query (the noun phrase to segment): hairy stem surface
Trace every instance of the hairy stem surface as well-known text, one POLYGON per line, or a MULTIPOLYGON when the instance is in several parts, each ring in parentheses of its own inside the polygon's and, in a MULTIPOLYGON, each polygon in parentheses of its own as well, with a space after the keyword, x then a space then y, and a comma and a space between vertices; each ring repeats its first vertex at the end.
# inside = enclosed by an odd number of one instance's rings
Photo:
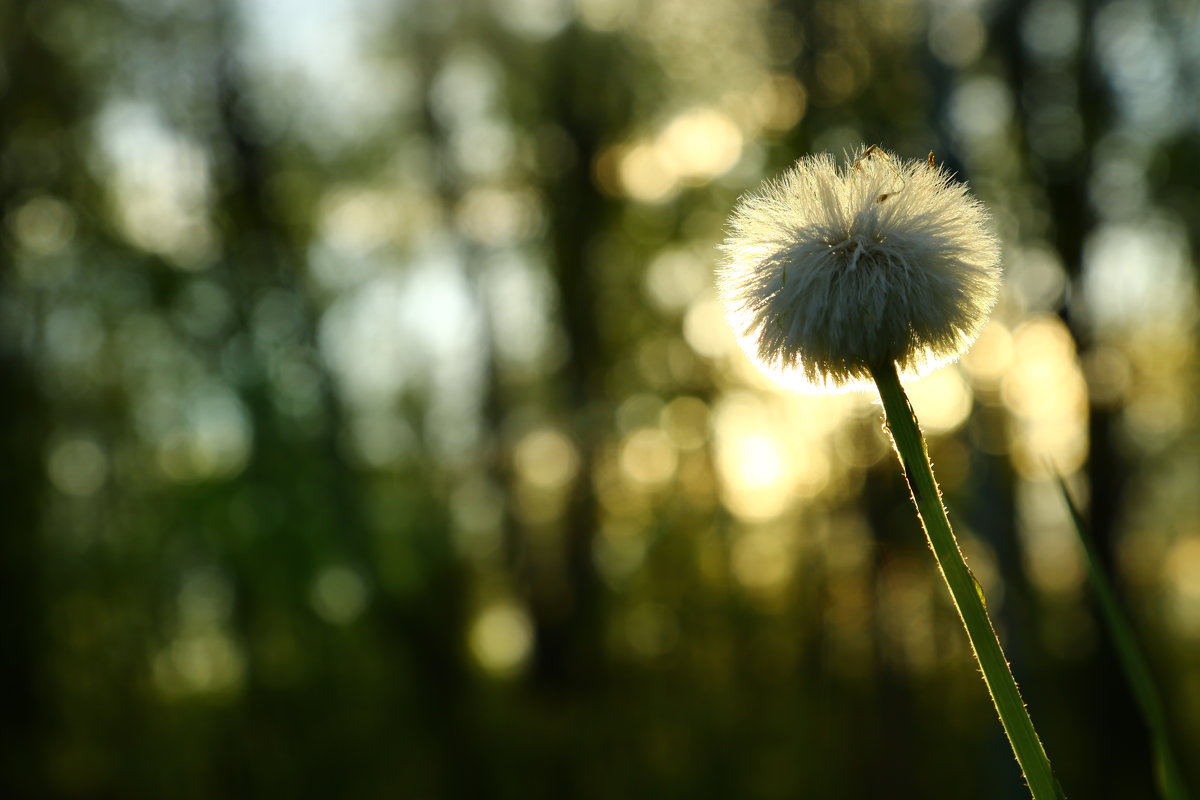
POLYGON ((1000 720, 1035 800, 1058 800, 1063 797, 1040 740, 1036 733, 987 612, 982 589, 967 565, 950 526, 915 414, 901 385, 894 363, 872 370, 885 412, 887 427, 899 458, 928 541, 964 626, 1000 720))

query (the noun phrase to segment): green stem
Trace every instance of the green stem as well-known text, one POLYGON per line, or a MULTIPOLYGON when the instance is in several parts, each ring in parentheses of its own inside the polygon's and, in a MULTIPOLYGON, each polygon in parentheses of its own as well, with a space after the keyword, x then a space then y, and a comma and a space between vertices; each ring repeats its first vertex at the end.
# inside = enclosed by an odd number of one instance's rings
POLYGON ((982 589, 967 565, 949 524, 916 417, 901 385, 893 363, 872 370, 884 408, 887 427, 900 460, 928 541, 961 619, 1003 727, 1035 800, 1055 800, 1063 795, 1026 709, 987 612, 982 589))
POLYGON ((1135 698, 1150 730, 1153 746, 1156 753, 1156 776, 1162 796, 1168 800, 1187 800, 1190 796, 1183 778, 1183 773, 1170 742, 1170 728, 1167 715, 1154 681, 1149 664, 1139 643, 1132 623, 1122 607, 1115 588, 1104 570, 1082 514, 1070 496, 1065 482, 1060 476, 1059 485, 1069 509, 1076 532, 1085 552, 1089 579, 1102 615, 1135 698))

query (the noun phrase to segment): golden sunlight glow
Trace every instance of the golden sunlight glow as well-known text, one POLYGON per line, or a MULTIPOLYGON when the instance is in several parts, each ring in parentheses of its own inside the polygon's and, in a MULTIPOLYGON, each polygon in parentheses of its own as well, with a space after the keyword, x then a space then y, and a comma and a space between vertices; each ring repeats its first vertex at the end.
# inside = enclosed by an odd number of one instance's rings
MULTIPOLYGON (((752 340, 746 337, 735 338, 731 331, 734 325, 724 324, 721 326, 731 333, 722 342, 731 354, 731 366, 736 375, 745 383, 763 390, 793 394, 798 397, 805 396, 814 397, 822 395, 849 392, 856 387, 863 390, 864 386, 836 388, 810 382, 800 370, 783 370, 763 364, 754 354, 755 346, 752 340), (728 348, 729 343, 737 346, 728 348)), ((685 317, 685 337, 688 336, 687 320, 685 317)))
POLYGON ((244 659, 239 649, 230 637, 218 629, 206 627, 180 636, 159 652, 153 660, 152 673, 156 687, 163 695, 180 696, 192 694, 221 693, 235 690, 240 686, 244 672, 244 659))
MULTIPOLYGON (((800 395, 831 395, 865 393, 873 398, 878 395, 874 382, 869 379, 848 381, 840 386, 821 380, 809 380, 801 367, 787 368, 765 362, 757 356, 758 342, 753 336, 736 336, 731 332, 728 337, 713 341, 714 345, 719 342, 727 347, 729 342, 735 343, 741 355, 735 355, 734 367, 749 383, 800 395), (754 373, 758 373, 763 380, 757 379, 754 373)), ((917 375, 929 376, 935 374, 943 367, 952 362, 953 358, 936 356, 926 352, 922 358, 914 359, 911 369, 900 374, 906 385, 917 375)), ((724 314, 725 326, 729 331, 745 329, 744 325, 735 314, 724 314)), ((712 336, 707 331, 697 332, 697 338, 712 336)), ((685 337, 689 337, 688 318, 685 318, 685 337)), ((710 340, 702 338, 703 344, 708 345, 710 340)))
POLYGON ((709 294, 691 304, 684 318, 683 330, 685 341, 700 356, 716 359, 734 350, 735 340, 730 327, 726 324, 724 311, 718 301, 709 294))
POLYGON ((807 106, 807 94, 803 85, 791 75, 784 74, 773 76, 759 87, 751 96, 752 110, 755 122, 764 129, 774 131, 786 131, 795 126, 804 116, 807 106))
POLYGON ((701 400, 695 397, 681 396, 672 400, 661 412, 661 424, 664 431, 676 447, 685 450, 694 450, 701 447, 708 441, 709 411, 708 406, 701 400))
POLYGON ((1028 574, 1040 591, 1052 595, 1065 595, 1078 594, 1082 589, 1085 578, 1085 569, 1079 545, 1058 486, 1052 480, 1018 480, 1016 487, 1016 499, 1023 559, 1028 574))
POLYGON ((323 236, 336 248, 354 251, 368 251, 385 244, 395 235, 396 222, 404 217, 395 196, 386 192, 364 188, 340 187, 328 192, 322 197, 319 206, 319 225, 323 236))
POLYGON ((948 433, 958 429, 966 420, 971 410, 973 400, 971 390, 955 365, 949 365, 905 386, 910 400, 923 429, 930 434, 948 433))
POLYGON ((649 143, 640 143, 623 150, 617 157, 617 174, 621 189, 631 198, 644 202, 653 203, 665 200, 677 189, 677 177, 672 165, 666 162, 660 149, 649 143))
POLYGON ((1054 473, 1069 474, 1082 466, 1087 454, 1086 410, 1087 389, 1077 360, 1071 335, 1061 320, 1054 315, 1041 315, 1023 323, 1013 334, 1013 362, 1001 385, 1001 396, 1016 418, 1012 454, 1014 466, 1026 478, 1042 478, 1054 473))
POLYGON ((236 691, 242 681, 245 665, 241 648, 226 630, 232 607, 231 587, 215 573, 197 572, 188 576, 181 584, 177 600, 177 633, 152 659, 152 673, 156 687, 162 695, 178 697, 187 695, 236 691))
POLYGON ((629 477, 640 484, 655 485, 666 483, 674 475, 678 460, 675 446, 667 434, 656 428, 643 428, 636 431, 625 440, 621 448, 620 461, 621 470, 629 477))
POLYGON ((716 441, 716 459, 724 504, 735 514, 744 519, 763 520, 777 516, 789 505, 790 497, 783 487, 789 472, 786 457, 777 439, 768 435, 762 424, 762 416, 754 403, 743 398, 725 399, 718 407, 715 425, 716 441))
POLYGON ((646 271, 644 284, 648 297, 659 308, 665 311, 675 312, 685 309, 712 285, 712 254, 707 251, 698 252, 690 248, 667 248, 660 252, 650 263, 646 271))
POLYGON ((830 465, 823 442, 806 427, 805 420, 813 418, 811 409, 797 407, 796 398, 782 395, 776 397, 734 393, 725 396, 717 405, 714 414, 715 455, 722 500, 732 513, 747 521, 764 521, 778 516, 799 498, 814 496, 826 486, 830 476, 830 465))
POLYGON ((775 438, 764 435, 750 435, 737 438, 730 450, 726 465, 735 482, 741 487, 748 490, 769 489, 778 485, 786 476, 787 467, 779 443, 775 438))
POLYGON ((790 528, 777 526, 758 528, 743 532, 734 540, 732 550, 732 567, 734 575, 743 586, 753 591, 771 594, 783 588, 792 573, 795 550, 795 537, 790 528))
POLYGON ((574 478, 579 466, 579 457, 574 445, 562 432, 549 428, 542 428, 526 434, 514 447, 513 457, 517 472, 528 483, 538 488, 551 489, 560 488, 574 478))
POLYGON ((1163 565, 1165 574, 1167 588, 1170 593, 1171 603, 1170 609, 1175 622, 1181 631, 1192 637, 1200 637, 1200 536, 1193 535, 1180 540, 1171 548, 1163 565))
POLYGON ((629 0, 575 0, 576 11, 585 25, 597 31, 608 32, 627 27, 636 16, 635 4, 629 0))
POLYGON ((741 158, 745 139, 737 123, 725 113, 712 108, 696 108, 681 113, 668 122, 656 136, 610 147, 600 153, 594 165, 594 174, 601 189, 610 194, 626 196, 645 203, 660 203, 673 199, 681 184, 701 185, 733 168, 741 158))
POLYGON ((500 246, 514 243, 529 235, 538 223, 538 203, 532 192, 491 187, 469 189, 456 208, 456 221, 460 230, 479 243, 490 246, 500 246))
POLYGON ((976 385, 991 388, 997 386, 1011 363, 1013 355, 1012 335, 1004 324, 993 318, 983 330, 973 346, 962 357, 960 361, 961 366, 976 385))
POLYGON ((1194 391, 1189 381, 1180 381, 1178 376, 1194 373, 1197 355, 1197 344, 1190 326, 1178 327, 1162 320, 1146 320, 1122 339, 1121 349, 1127 353, 1130 364, 1087 365, 1106 369, 1119 374, 1106 376, 1100 384, 1108 383, 1109 396, 1124 399, 1123 422, 1138 441, 1151 448, 1178 442, 1195 406, 1194 391), (1135 369, 1136 377, 1122 374, 1135 369))
POLYGON ((486 606, 474 620, 468 633, 468 644, 471 654, 482 668, 496 677, 510 677, 518 673, 528 658, 533 645, 533 629, 527 614, 520 606, 508 601, 499 601, 486 606))
POLYGON ((729 171, 738 161, 742 152, 743 138, 738 126, 727 115, 712 109, 693 109, 674 118, 661 133, 656 144, 660 157, 680 178, 695 182, 701 182, 729 171))

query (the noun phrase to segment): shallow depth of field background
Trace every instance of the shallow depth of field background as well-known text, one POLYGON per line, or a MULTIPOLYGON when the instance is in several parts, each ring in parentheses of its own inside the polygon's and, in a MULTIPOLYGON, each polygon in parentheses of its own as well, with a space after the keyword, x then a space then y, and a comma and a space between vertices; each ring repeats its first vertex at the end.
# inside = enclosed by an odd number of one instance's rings
POLYGON ((0 10, 0 501, 0 791, 12 798, 1022 798, 1024 789, 919 530, 870 397, 790 394, 759 377, 738 350, 712 294, 715 247, 735 198, 804 153, 875 143, 917 159, 932 151, 990 205, 1005 251, 1006 287, 992 322, 965 360, 910 387, 954 521, 1061 781, 1072 798, 1151 798, 1148 746, 1094 612, 1052 470, 1069 475, 1146 642, 1195 782, 1200 778, 1200 512, 1196 249, 1200 241, 1200 15, 1195 0, 362 0, 8 0, 0 10))

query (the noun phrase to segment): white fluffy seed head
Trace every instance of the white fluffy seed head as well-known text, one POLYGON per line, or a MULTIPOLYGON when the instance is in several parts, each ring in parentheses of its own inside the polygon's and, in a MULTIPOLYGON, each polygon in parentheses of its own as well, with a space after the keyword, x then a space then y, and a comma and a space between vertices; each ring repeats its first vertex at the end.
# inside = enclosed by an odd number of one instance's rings
POLYGON ((948 171, 928 161, 906 161, 875 147, 860 149, 841 166, 828 154, 804 157, 778 178, 740 200, 730 220, 717 279, 718 292, 748 353, 767 371, 801 377, 811 386, 827 389, 850 388, 871 381, 871 367, 895 362, 902 373, 920 375, 953 360, 971 344, 985 323, 998 293, 1000 275, 998 242, 989 229, 986 209, 948 171))

